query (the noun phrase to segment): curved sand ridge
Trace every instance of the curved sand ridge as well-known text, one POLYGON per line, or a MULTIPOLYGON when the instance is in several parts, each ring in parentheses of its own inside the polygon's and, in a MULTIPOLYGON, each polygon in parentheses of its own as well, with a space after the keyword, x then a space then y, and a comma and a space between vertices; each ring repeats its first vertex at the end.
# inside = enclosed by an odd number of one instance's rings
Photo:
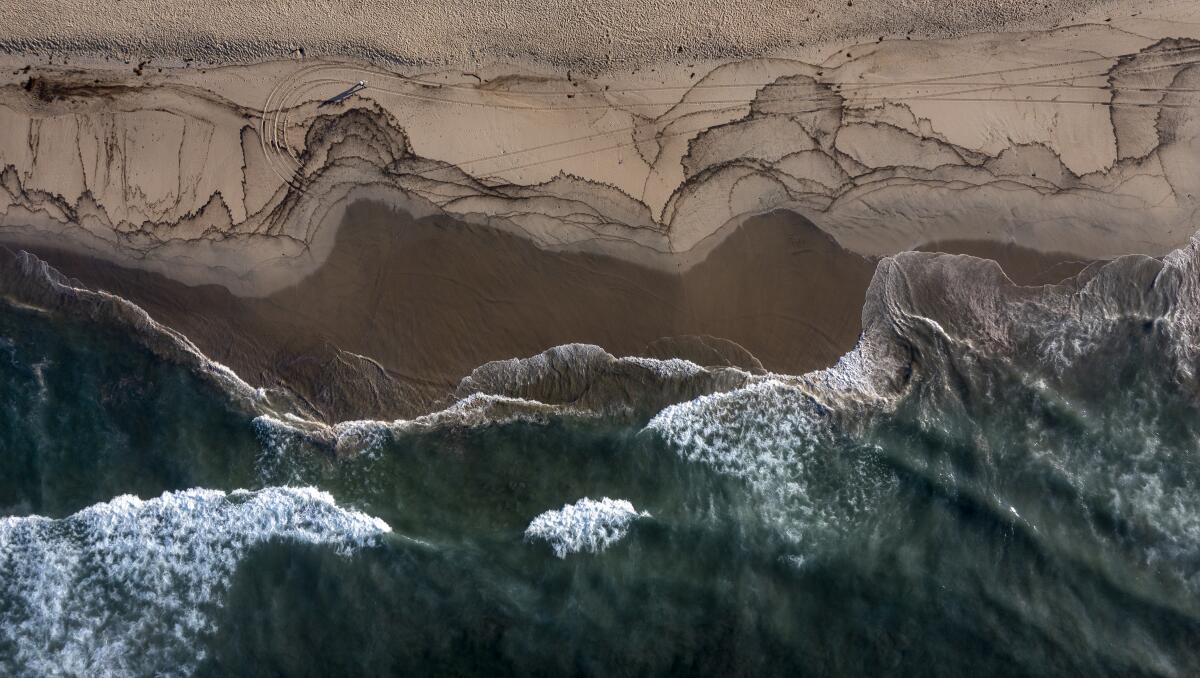
POLYGON ((279 64, 131 77, 109 71, 11 72, 4 97, 2 238, 15 245, 64 247, 157 272, 190 284, 216 283, 240 295, 263 296, 303 279, 327 257, 348 204, 363 197, 383 201, 418 217, 443 215, 516 233, 547 249, 603 253, 662 270, 686 270, 701 259, 746 216, 783 208, 800 212, 852 252, 875 257, 946 240, 991 240, 1096 259, 1134 252, 1161 254, 1183 243, 1192 230, 1199 180, 1191 166, 1196 136, 1192 120, 1200 45, 1187 40, 1160 41, 1107 27, 1088 26, 1024 35, 982 35, 947 41, 891 41, 848 48, 815 65, 791 59, 753 59, 721 65, 704 74, 684 69, 667 85, 627 80, 585 81, 486 69, 472 78, 456 73, 395 74, 374 66, 345 63, 279 64), (362 78, 371 83, 367 90, 335 106, 318 104, 362 78), (1092 46, 1103 43, 1111 53, 1098 56, 1092 46))

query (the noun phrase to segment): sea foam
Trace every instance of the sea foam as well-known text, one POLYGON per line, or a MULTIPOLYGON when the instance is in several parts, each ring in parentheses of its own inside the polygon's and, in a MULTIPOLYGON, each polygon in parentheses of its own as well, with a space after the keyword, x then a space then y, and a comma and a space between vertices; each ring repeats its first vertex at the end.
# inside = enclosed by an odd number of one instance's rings
POLYGON ((637 511, 629 501, 604 498, 595 500, 585 497, 573 504, 566 504, 559 510, 549 510, 534 518, 525 531, 525 541, 542 540, 549 544, 558 558, 565 558, 567 554, 583 552, 600 553, 626 536, 633 521, 643 517, 650 517, 649 513, 637 511))
POLYGON ((344 554, 371 544, 391 529, 383 520, 338 507, 330 495, 312 488, 272 488, 251 492, 196 489, 167 493, 147 501, 127 494, 59 520, 35 516, 0 518, 0 674, 9 675, 185 675, 192 672, 204 655, 195 647, 202 634, 213 629, 212 613, 217 609, 239 562, 253 546, 273 539, 329 546, 344 554))
POLYGON ((895 486, 896 478, 879 465, 876 450, 842 441, 833 431, 825 409, 799 387, 773 378, 735 390, 701 397, 666 408, 648 423, 646 429, 660 435, 683 459, 745 481, 756 499, 760 514, 791 542, 809 546, 829 535, 842 533, 873 509, 882 493, 895 486))

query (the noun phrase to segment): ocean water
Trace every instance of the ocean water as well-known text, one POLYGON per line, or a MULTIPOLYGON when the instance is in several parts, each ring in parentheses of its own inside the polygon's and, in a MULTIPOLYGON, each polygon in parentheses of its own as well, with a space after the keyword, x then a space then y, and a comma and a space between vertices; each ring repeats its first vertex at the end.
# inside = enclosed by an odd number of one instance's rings
POLYGON ((839 415, 786 379, 769 379, 634 418, 561 417, 473 426, 379 429, 339 457, 292 429, 232 408, 211 383, 157 359, 115 330, 6 306, 0 308, 0 508, 0 670, 2 675, 874 675, 1200 675, 1200 400, 1178 373, 1177 336, 1162 322, 1117 319, 1066 352, 1049 332, 1027 350, 996 353, 935 338, 919 348, 923 369, 895 407, 839 415))

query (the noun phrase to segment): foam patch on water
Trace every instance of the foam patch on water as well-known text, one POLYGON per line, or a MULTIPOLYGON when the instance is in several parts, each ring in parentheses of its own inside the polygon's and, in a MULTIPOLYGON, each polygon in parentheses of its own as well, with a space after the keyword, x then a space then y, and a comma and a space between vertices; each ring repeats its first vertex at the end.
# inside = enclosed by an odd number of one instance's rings
POLYGON ((663 437, 685 461, 711 466, 715 471, 745 480, 756 498, 759 512, 790 541, 810 544, 831 533, 842 533, 873 508, 882 492, 896 484, 896 478, 879 465, 874 450, 854 445, 834 435, 824 409, 797 386, 771 379, 729 392, 705 396, 663 409, 645 427, 663 437))
POLYGON ((338 507, 330 495, 312 488, 268 488, 254 492, 195 489, 170 493, 146 501, 127 494, 56 521, 39 516, 0 519, 0 648, 0 673, 9 675, 174 675, 191 673, 203 657, 196 645, 201 635, 213 629, 213 616, 239 562, 255 544, 276 540, 331 546, 344 555, 372 543, 391 529, 383 520, 338 507))
POLYGON ((573 504, 566 504, 559 510, 546 511, 532 520, 525 532, 525 541, 542 540, 549 544, 558 558, 565 558, 567 554, 583 552, 600 553, 626 536, 633 521, 643 517, 649 517, 649 513, 637 511, 629 501, 604 498, 596 501, 586 497, 573 504))

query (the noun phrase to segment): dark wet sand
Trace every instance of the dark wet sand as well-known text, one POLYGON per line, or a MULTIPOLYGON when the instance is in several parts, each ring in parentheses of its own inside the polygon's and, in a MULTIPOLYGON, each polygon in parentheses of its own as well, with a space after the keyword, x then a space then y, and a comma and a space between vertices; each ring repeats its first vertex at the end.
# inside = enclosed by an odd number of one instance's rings
MULTIPOLYGON (((552 346, 573 342, 595 343, 617 355, 677 356, 703 363, 798 374, 830 365, 854 345, 860 330, 860 311, 875 263, 841 248, 814 225, 792 212, 778 212, 750 219, 716 247, 706 259, 680 276, 593 254, 547 252, 518 237, 486 227, 462 224, 443 217, 416 220, 378 204, 362 203, 351 206, 329 259, 304 282, 263 299, 238 298, 219 286, 189 287, 156 274, 119 267, 80 256, 45 250, 33 252, 69 276, 134 301, 161 322, 187 335, 204 352, 258 386, 284 385, 302 397, 325 420, 410 417, 444 406, 458 381, 483 362, 532 355, 552 346)), ((1058 270, 1040 260, 1028 265, 1030 271, 1058 270)), ((1017 278, 1030 279, 1020 267, 1017 278)))
POLYGON ((299 393, 326 419, 408 417, 441 406, 460 379, 486 361, 532 355, 552 346, 572 342, 595 343, 618 355, 680 356, 708 364, 728 364, 786 372, 801 372, 830 365, 857 340, 861 302, 874 267, 870 261, 845 251, 803 218, 785 211, 752 219, 716 247, 707 259, 680 276, 592 254, 545 252, 523 239, 493 229, 436 218, 415 220, 377 204, 359 203, 349 210, 333 251, 323 267, 300 284, 263 299, 238 298, 218 286, 189 287, 159 276, 56 251, 34 251, 67 275, 134 301, 158 320, 185 334, 213 359, 228 365, 254 385, 283 385, 299 393))

